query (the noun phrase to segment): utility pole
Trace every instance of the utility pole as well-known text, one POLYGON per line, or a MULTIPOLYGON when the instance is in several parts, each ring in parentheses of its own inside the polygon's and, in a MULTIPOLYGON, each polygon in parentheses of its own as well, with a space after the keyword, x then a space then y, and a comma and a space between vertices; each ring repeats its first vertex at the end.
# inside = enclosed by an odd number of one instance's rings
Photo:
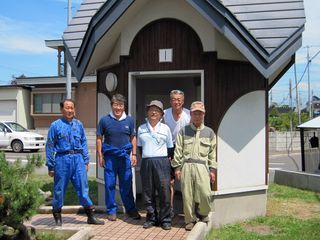
POLYGON ((294 72, 295 80, 296 100, 296 104, 298 116, 298 120, 300 126, 301 123, 301 114, 300 105, 298 89, 297 77, 296 68, 296 63, 294 63, 294 72))
POLYGON ((309 119, 312 119, 312 112, 311 110, 312 106, 311 108, 312 104, 311 102, 310 83, 310 70, 309 72, 310 67, 310 63, 311 63, 309 54, 309 50, 310 46, 306 46, 307 50, 307 58, 308 70, 307 68, 308 72, 307 71, 308 75, 308 97, 309 107, 308 105, 309 109, 309 119))
POLYGON ((292 95, 292 81, 293 80, 289 79, 289 98, 290 102, 289 100, 290 108, 290 147, 292 152, 293 148, 292 145, 293 143, 293 133, 292 135, 293 129, 293 112, 292 95))
MULTIPOLYGON (((67 69, 67 73, 66 84, 67 98, 70 99, 71 99, 71 85, 72 87, 71 82, 71 67, 68 61, 66 65, 67 69)), ((70 22, 72 17, 72 10, 71 12, 72 4, 72 0, 68 0, 68 9, 67 20, 67 24, 68 26, 70 22)))

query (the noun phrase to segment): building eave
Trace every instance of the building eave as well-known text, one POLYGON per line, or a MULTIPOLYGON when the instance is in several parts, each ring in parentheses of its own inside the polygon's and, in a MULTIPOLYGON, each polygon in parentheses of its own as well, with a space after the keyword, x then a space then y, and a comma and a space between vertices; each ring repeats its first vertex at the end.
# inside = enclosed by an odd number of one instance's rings
MULTIPOLYGON (((302 33, 304 29, 305 18, 299 16, 297 25, 294 32, 279 44, 271 48, 262 45, 260 40, 251 33, 237 17, 224 3, 229 1, 223 0, 219 1, 215 0, 185 0, 192 6, 209 22, 235 46, 266 79, 270 78, 272 74, 279 70, 279 66, 286 65, 287 61, 291 60, 295 53, 302 45, 302 33)), ((99 2, 101 6, 92 17, 89 22, 83 38, 79 38, 79 41, 67 37, 68 30, 65 32, 63 40, 66 50, 66 56, 78 81, 80 81, 84 75, 89 74, 88 67, 97 45, 101 39, 112 27, 125 12, 133 4, 134 0, 125 0, 121 1, 111 0, 94 0, 99 2)), ((303 10, 300 6, 303 2, 297 0, 298 7, 297 14, 303 15, 303 10)), ((274 84, 273 79, 268 85, 274 84)), ((269 37, 266 41, 271 41, 269 37)), ((274 1, 276 4, 280 1, 274 1)))

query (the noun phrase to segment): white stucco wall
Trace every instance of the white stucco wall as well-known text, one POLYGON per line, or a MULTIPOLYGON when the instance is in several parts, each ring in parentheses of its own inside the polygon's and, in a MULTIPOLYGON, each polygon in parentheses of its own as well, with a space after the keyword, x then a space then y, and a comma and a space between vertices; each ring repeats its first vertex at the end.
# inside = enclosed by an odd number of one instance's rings
POLYGON ((29 90, 17 87, 8 88, 0 88, 0 101, 15 101, 16 103, 16 122, 27 128, 33 128, 33 123, 32 119, 30 115, 30 92, 29 90))
MULTIPOLYGON (((98 92, 97 105, 97 121, 99 122, 102 117, 106 115, 111 111, 111 107, 110 103, 111 103, 109 99, 105 94, 99 93, 98 92)), ((98 167, 97 176, 99 179, 103 180, 104 178, 104 169, 99 166, 98 167)), ((98 161, 97 164, 97 165, 99 165, 98 161)))
POLYGON ((217 148, 218 164, 218 174, 217 181, 218 193, 235 192, 257 189, 265 187, 266 166, 265 159, 266 156, 265 151, 265 95, 264 91, 256 91, 247 94, 238 99, 228 110, 223 119, 218 130, 217 148))
POLYGON ((246 61, 245 57, 224 37, 195 9, 184 0, 155 0, 151 1, 148 1, 127 23, 122 31, 120 37, 115 44, 108 60, 104 65, 111 65, 119 62, 119 55, 129 55, 131 44, 133 40, 139 31, 150 22, 163 18, 173 18, 184 22, 190 26, 198 35, 202 43, 204 51, 218 51, 218 59, 224 59, 246 61))

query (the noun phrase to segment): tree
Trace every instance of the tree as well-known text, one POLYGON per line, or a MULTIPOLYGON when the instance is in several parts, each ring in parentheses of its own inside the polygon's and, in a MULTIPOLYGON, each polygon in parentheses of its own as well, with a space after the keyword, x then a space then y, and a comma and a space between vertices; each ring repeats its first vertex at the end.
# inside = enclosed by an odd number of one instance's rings
POLYGON ((28 163, 24 167, 19 159, 14 163, 7 163, 4 152, 0 152, 0 238, 6 239, 6 230, 10 227, 15 229, 16 239, 30 239, 26 226, 24 226, 23 222, 30 219, 43 201, 43 199, 39 193, 38 184, 30 180, 29 176, 33 172, 35 168, 43 165, 44 161, 40 155, 28 157, 28 163))
MULTIPOLYGON (((278 131, 289 131, 290 129, 290 122, 292 118, 292 123, 293 129, 294 131, 299 124, 298 116, 299 115, 295 112, 282 113, 282 114, 279 113, 276 108, 272 108, 269 114, 269 128, 278 131)), ((306 112, 302 113, 301 114, 301 119, 302 123, 308 121, 308 113, 304 113, 306 112)))

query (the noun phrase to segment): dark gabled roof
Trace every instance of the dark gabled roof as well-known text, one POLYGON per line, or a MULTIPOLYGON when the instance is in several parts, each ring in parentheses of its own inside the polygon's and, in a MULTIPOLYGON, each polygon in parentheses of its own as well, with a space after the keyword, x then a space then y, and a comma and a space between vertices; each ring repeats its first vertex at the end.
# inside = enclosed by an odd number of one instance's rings
MULTIPOLYGON (((305 19, 303 0, 203 0, 185 0, 198 11, 240 51, 260 72, 264 77, 268 78, 277 71, 279 67, 290 61, 297 50, 301 47, 302 41, 302 33, 304 29, 305 19)), ((131 5, 135 0, 84 0, 80 8, 64 33, 63 37, 65 46, 67 50, 66 55, 78 80, 80 80, 85 74, 96 45, 103 36, 131 5)))

